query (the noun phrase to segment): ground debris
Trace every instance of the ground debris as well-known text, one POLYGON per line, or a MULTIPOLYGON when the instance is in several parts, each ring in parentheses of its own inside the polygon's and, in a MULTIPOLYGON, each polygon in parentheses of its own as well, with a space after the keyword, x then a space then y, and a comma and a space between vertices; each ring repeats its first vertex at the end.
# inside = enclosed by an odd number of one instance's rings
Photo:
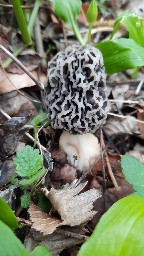
POLYGON ((74 226, 79 225, 88 221, 96 214, 96 211, 93 211, 93 204, 100 196, 101 198, 101 194, 100 190, 98 190, 94 189, 94 188, 82 193, 79 192, 85 188, 86 183, 81 183, 83 184, 80 184, 76 187, 69 187, 65 186, 64 189, 60 190, 56 190, 53 188, 49 191, 48 197, 52 204, 55 210, 57 210, 63 221, 62 225, 67 225, 74 226))

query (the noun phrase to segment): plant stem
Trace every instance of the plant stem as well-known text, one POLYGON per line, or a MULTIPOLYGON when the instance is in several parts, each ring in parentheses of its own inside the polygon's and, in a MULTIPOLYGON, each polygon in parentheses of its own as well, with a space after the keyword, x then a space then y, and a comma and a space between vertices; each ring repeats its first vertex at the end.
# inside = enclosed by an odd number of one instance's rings
POLYGON ((84 43, 82 36, 81 38, 81 35, 79 31, 79 29, 77 25, 77 24, 74 19, 69 8, 69 4, 68 6, 66 2, 68 12, 70 19, 73 31, 78 40, 81 45, 85 45, 85 41, 84 43))
MULTIPOLYGON (((13 60, 10 58, 8 58, 2 65, 4 69, 8 68, 8 67, 12 62, 13 60)), ((24 49, 25 47, 23 44, 21 47, 16 50, 13 54, 13 56, 17 57, 24 49)))
POLYGON ((30 45, 32 42, 30 34, 29 34, 25 18, 21 5, 20 0, 12 0, 12 3, 15 15, 20 29, 22 37, 23 40, 26 45, 30 45))
POLYGON ((28 30, 31 36, 32 33, 36 18, 37 18, 38 12, 40 5, 40 0, 36 0, 32 13, 30 19, 28 26, 28 30))
POLYGON ((91 23, 89 23, 89 28, 88 35, 88 39, 87 43, 90 44, 91 42, 91 33, 93 24, 91 23))

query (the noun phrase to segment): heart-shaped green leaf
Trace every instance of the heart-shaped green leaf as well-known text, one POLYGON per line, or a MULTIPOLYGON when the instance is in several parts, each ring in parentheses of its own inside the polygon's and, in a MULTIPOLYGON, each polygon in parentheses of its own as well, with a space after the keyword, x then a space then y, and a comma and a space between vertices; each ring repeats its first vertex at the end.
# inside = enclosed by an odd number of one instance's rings
POLYGON ((12 210, 5 201, 1 198, 0 199, 0 220, 6 224, 10 228, 14 231, 15 229, 19 228, 19 225, 15 215, 12 210))
POLYGON ((92 235, 82 246, 77 256, 144 256, 144 248, 143 250, 144 244, 144 197, 134 196, 129 196, 124 198, 117 202, 104 214, 92 235))
POLYGON ((137 44, 133 39, 129 39, 121 38, 122 39, 104 41, 96 45, 96 49, 97 48, 102 52, 104 60, 104 62, 107 74, 111 74, 130 69, 138 67, 144 66, 144 48, 137 44))

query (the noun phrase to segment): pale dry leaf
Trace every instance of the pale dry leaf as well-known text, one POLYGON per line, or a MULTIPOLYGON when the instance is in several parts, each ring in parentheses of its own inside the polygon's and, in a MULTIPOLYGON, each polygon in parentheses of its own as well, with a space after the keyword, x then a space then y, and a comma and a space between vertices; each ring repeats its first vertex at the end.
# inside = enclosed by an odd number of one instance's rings
POLYGON ((43 211, 34 204, 32 202, 28 210, 28 211, 30 215, 30 218, 33 223, 32 228, 43 233, 43 235, 45 235, 52 234, 60 224, 61 222, 61 220, 54 218, 46 213, 42 212, 43 211))
POLYGON ((105 123, 104 128, 105 132, 109 135, 120 134, 138 134, 140 133, 138 127, 137 119, 135 117, 131 116, 127 116, 127 118, 122 118, 112 117, 108 118, 106 124, 105 123))
MULTIPOLYGON (((30 87, 35 85, 35 83, 28 75, 24 73, 25 74, 12 74, 5 71, 1 68, 0 69, 0 93, 5 93, 13 91, 17 89, 25 88, 26 87, 30 87)), ((46 81, 46 77, 47 76, 43 75, 41 77, 41 82, 44 84, 46 81)), ((32 75, 37 79, 38 79, 38 76, 36 71, 31 71, 32 75)))
POLYGON ((51 202, 53 206, 57 211, 61 217, 63 221, 61 225, 67 225, 74 226, 79 225, 88 221, 93 218, 93 217, 96 213, 96 211, 93 211, 93 204, 100 196, 101 198, 101 194, 100 190, 95 189, 91 189, 85 192, 81 193, 80 192, 84 187, 86 184, 85 182, 84 184, 80 184, 76 187, 64 187, 64 189, 60 190, 56 190, 53 188, 49 191, 48 197, 51 202))

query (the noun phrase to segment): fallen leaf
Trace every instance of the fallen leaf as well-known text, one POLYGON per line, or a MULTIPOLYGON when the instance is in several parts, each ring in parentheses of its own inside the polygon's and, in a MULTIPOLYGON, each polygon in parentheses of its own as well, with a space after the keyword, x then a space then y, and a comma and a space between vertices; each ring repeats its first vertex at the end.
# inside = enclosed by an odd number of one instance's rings
POLYGON ((52 204, 54 208, 58 212, 61 217, 62 221, 63 219, 62 225, 67 225, 74 226, 79 225, 88 221, 93 218, 93 217, 96 213, 96 211, 93 211, 93 205, 94 201, 100 197, 101 197, 101 193, 100 190, 98 190, 94 189, 94 188, 80 194, 80 190, 81 192, 85 186, 86 186, 87 182, 86 183, 80 184, 76 187, 73 187, 69 186, 69 187, 65 186, 64 189, 58 190, 57 190, 53 188, 49 191, 48 197, 52 204))
POLYGON ((108 118, 106 124, 105 123, 104 128, 105 132, 109 135, 120 134, 138 134, 140 133, 138 127, 137 119, 135 117, 131 116, 128 116, 125 118, 118 117, 120 118, 112 117, 108 118))
POLYGON ((83 235, 84 236, 81 235, 82 231, 82 227, 66 227, 60 230, 59 229, 59 233, 56 233, 56 231, 52 234, 46 236, 42 236, 42 234, 33 230, 31 230, 29 235, 26 238, 24 243, 26 248, 28 251, 32 251, 34 249, 39 245, 43 245, 47 247, 52 254, 53 256, 57 256, 65 249, 69 248, 78 244, 81 244, 84 240, 85 242, 85 236, 83 235))
MULTIPOLYGON (((4 93, 13 91, 19 89, 27 87, 30 87, 35 85, 35 83, 28 75, 24 73, 25 74, 12 74, 5 71, 1 68, 0 69, 0 93, 4 93)), ((44 84, 46 81, 46 77, 47 76, 43 75, 40 77, 40 81, 44 84)), ((38 80, 38 75, 36 71, 31 71, 32 75, 38 80)))
POLYGON ((60 224, 62 221, 58 219, 54 218, 46 213, 42 212, 43 211, 34 204, 32 202, 28 210, 29 215, 30 213, 30 218, 33 223, 32 226, 33 229, 37 231, 42 232, 44 236, 45 235, 52 234, 60 224))

